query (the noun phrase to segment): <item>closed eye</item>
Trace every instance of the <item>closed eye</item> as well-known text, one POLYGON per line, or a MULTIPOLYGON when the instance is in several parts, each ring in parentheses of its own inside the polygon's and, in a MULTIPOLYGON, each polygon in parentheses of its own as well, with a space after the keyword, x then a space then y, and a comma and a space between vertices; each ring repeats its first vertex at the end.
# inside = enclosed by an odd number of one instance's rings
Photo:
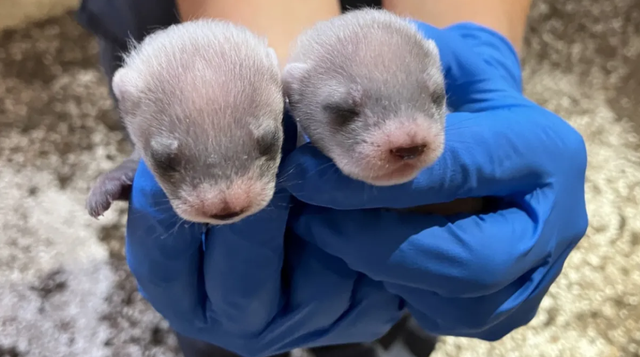
POLYGON ((168 154, 170 155, 156 156, 152 158, 153 164, 157 170, 165 174, 172 174, 178 172, 180 167, 180 163, 177 155, 168 154))
POLYGON ((438 90, 434 90, 431 94, 431 100, 433 105, 437 108, 443 107, 445 105, 446 95, 444 89, 436 89, 438 90))
POLYGON ((257 137, 256 147, 259 156, 264 157, 270 160, 275 160, 279 154, 280 144, 280 137, 276 131, 269 131, 257 137))
POLYGON ((337 104, 330 104, 324 106, 324 110, 326 111, 334 125, 341 127, 348 125, 354 121, 360 114, 359 110, 352 106, 337 104))
POLYGON ((171 174, 180 171, 181 161, 178 149, 178 143, 176 140, 158 137, 152 139, 150 149, 150 159, 155 169, 165 174, 171 174))

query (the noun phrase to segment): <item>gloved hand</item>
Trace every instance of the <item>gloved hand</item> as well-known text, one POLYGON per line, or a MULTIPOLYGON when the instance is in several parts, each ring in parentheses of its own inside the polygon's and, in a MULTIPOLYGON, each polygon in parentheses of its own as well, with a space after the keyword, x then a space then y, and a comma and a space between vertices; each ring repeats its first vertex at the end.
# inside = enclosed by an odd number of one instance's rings
POLYGON ((337 168, 311 145, 305 144, 288 156, 286 169, 289 191, 304 203, 300 211, 292 211, 292 227, 301 237, 343 260, 352 268, 384 283, 385 287, 405 300, 411 313, 425 330, 435 334, 472 337, 495 341, 532 320, 542 298, 559 274, 568 255, 586 232, 588 220, 585 204, 586 149, 583 137, 561 118, 527 99, 522 95, 519 60, 509 43, 497 33, 476 25, 464 23, 439 30, 425 24, 418 24, 424 35, 435 40, 439 48, 445 72, 448 101, 453 113, 447 117, 445 151, 435 165, 425 170, 413 182, 389 187, 372 187, 339 174, 337 168), (386 210, 379 207, 403 208, 479 196, 497 196, 500 201, 499 210, 491 214, 447 217, 386 210))
MULTIPOLYGON (((141 162, 134 179, 126 231, 126 256, 131 271, 137 280, 140 292, 178 333, 214 344, 247 357, 272 355, 296 348, 374 340, 384 334, 400 317, 403 307, 400 298, 388 292, 382 284, 348 268, 345 263, 290 233, 285 234, 291 199, 286 189, 279 186, 268 208, 235 224, 208 228, 201 224, 182 222, 171 208, 164 193, 145 164, 141 162)), ((295 123, 286 119, 284 157, 295 147, 295 123)))

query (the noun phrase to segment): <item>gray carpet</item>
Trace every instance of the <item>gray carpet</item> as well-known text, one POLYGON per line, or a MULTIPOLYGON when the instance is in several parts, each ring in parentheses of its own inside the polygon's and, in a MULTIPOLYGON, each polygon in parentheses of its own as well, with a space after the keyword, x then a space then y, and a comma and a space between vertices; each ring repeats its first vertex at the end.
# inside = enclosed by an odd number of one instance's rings
MULTIPOLYGON (((118 131, 103 77, 97 66, 97 48, 92 37, 77 26, 70 13, 23 29, 0 32, 0 357, 177 356, 176 344, 161 318, 139 297, 123 256, 123 226, 126 205, 117 204, 100 223, 89 218, 83 208, 85 196, 94 177, 126 156, 127 146, 118 131)), ((445 338, 433 357, 521 356, 534 357, 640 357, 640 188, 639 126, 640 122, 640 0, 540 0, 534 2, 523 61, 527 96, 563 116, 587 138, 589 157, 587 188, 590 228, 584 240, 572 254, 558 282, 553 286, 534 321, 497 343, 488 343, 469 339, 445 338)))

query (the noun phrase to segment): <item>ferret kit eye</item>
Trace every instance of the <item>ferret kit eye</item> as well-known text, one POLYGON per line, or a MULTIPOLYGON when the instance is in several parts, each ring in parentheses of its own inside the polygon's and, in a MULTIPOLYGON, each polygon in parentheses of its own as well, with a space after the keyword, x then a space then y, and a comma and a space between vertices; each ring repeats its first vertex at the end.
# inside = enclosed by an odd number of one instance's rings
POLYGON ((360 115, 359 111, 356 107, 348 105, 338 104, 328 104, 324 106, 324 111, 328 114, 332 122, 337 126, 345 126, 351 123, 354 119, 360 115))
POLYGON ((180 159, 178 151, 178 143, 176 140, 163 138, 155 138, 151 140, 151 145, 149 153, 152 163, 156 169, 165 173, 173 173, 179 171, 180 165, 180 159))
POLYGON ((270 159, 275 159, 279 151, 279 137, 278 132, 274 130, 272 132, 271 130, 267 132, 260 135, 256 138, 256 145, 259 157, 266 157, 270 159))
POLYGON ((168 154, 164 155, 152 155, 153 164, 157 170, 167 174, 178 172, 180 167, 180 164, 178 156, 174 154, 168 154))
POLYGON ((432 92, 431 95, 431 100, 434 106, 435 106, 439 107, 445 105, 446 95, 444 88, 440 88, 442 89, 437 89, 432 92))

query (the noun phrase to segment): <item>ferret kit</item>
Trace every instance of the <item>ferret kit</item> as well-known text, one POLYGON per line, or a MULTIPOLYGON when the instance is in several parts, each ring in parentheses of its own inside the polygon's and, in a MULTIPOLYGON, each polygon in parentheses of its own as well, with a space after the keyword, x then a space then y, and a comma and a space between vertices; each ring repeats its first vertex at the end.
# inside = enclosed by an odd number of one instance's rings
POLYGON ((143 159, 166 194, 175 212, 188 221, 216 224, 233 223, 264 208, 273 196, 283 137, 282 121, 284 106, 279 68, 275 52, 267 46, 267 41, 243 27, 226 21, 203 19, 178 24, 155 32, 133 47, 112 79, 112 86, 121 116, 135 148, 132 156, 115 168, 99 176, 89 195, 86 208, 93 217, 101 216, 115 200, 127 200, 139 160, 143 159))

